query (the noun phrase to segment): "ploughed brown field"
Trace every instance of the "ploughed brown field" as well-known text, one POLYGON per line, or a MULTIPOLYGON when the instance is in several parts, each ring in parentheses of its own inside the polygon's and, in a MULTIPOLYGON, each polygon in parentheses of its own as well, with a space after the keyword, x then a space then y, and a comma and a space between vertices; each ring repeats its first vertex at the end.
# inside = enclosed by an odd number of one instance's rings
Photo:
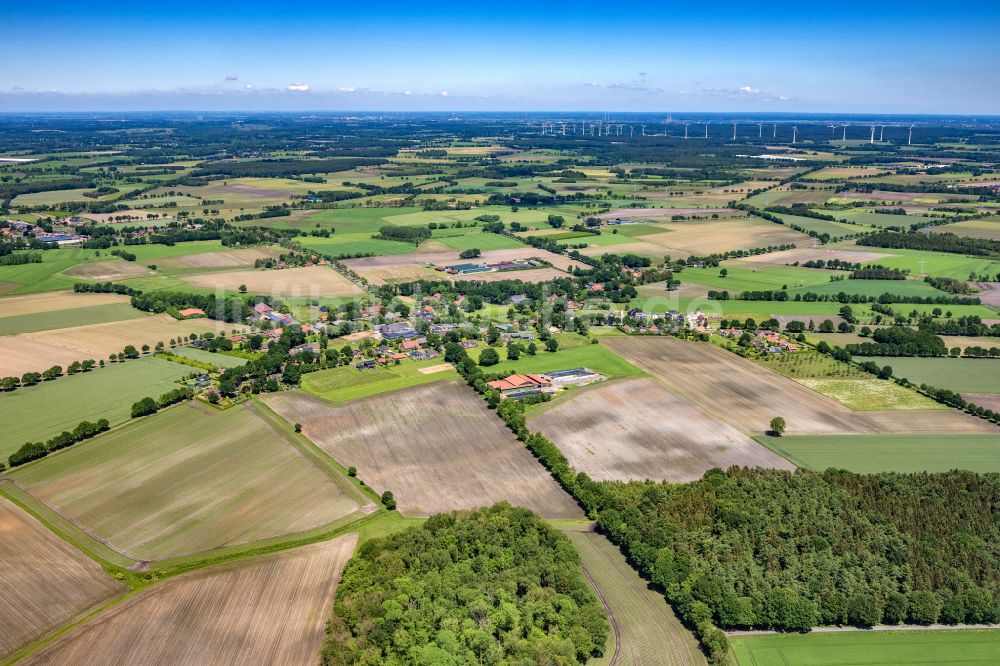
POLYGON ((126 588, 105 573, 100 566, 50 531, 31 516, 5 498, 0 498, 0 606, 0 659, 63 624, 69 622, 102 602, 125 592, 126 588))
POLYGON ((818 260, 838 260, 853 263, 864 263, 874 261, 891 255, 879 252, 862 250, 813 248, 802 247, 793 249, 741 258, 735 261, 751 264, 782 265, 818 260))
POLYGON ((24 661, 28 664, 228 664, 316 664, 323 637, 323 630, 341 574, 355 547, 358 535, 350 534, 334 540, 210 568, 174 578, 141 593, 72 630, 24 661))
POLYGON ((139 277, 145 277, 153 275, 152 271, 143 265, 122 260, 111 260, 80 264, 65 271, 66 275, 97 281, 108 281, 139 277))
POLYGON ((266 395, 265 402, 289 421, 302 424, 303 433, 343 465, 357 467, 359 477, 379 493, 391 490, 402 514, 427 515, 458 509, 470 509, 506 500, 517 506, 525 506, 548 518, 582 518, 582 511, 529 452, 488 408, 471 388, 457 382, 438 382, 352 401, 338 408, 323 400, 298 391, 266 395))
POLYGON ((253 266, 256 259, 275 258, 282 254, 279 250, 271 248, 246 248, 241 249, 199 253, 159 259, 154 261, 160 269, 209 268, 234 268, 246 266, 253 266))
POLYGON ((787 422, 786 434, 850 434, 891 433, 902 434, 925 433, 997 432, 997 428, 980 419, 955 410, 912 410, 888 412, 867 411, 857 412, 792 380, 783 377, 739 356, 708 343, 691 343, 668 337, 610 337, 604 343, 614 351, 661 380, 665 385, 718 419, 752 435, 763 434, 774 416, 782 416, 787 422))
POLYGON ((529 430, 540 431, 556 443, 575 469, 586 473, 596 480, 662 480, 684 482, 700 478, 707 470, 715 467, 726 468, 734 465, 794 469, 793 465, 731 426, 717 420, 677 393, 666 388, 656 379, 640 378, 590 387, 562 403, 529 420, 529 430))
POLYGON ((94 293, 77 293, 70 290, 60 292, 47 292, 44 297, 34 294, 5 297, 0 302, 2 309, 2 317, 14 317, 48 312, 122 303, 130 303, 130 297, 116 294, 94 293))

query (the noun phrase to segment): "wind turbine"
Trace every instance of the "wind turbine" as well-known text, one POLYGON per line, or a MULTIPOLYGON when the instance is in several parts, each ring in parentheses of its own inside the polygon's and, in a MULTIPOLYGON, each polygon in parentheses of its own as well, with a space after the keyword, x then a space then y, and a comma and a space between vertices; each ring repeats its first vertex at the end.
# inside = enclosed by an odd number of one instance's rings
POLYGON ((846 142, 846 132, 847 126, 846 123, 843 127, 843 130, 842 141, 846 142))
POLYGON ((762 131, 763 123, 759 123, 759 138, 762 138, 762 131))
POLYGON ((796 143, 797 139, 797 126, 793 126, 793 133, 792 142, 793 146, 796 143))
POLYGON ((684 124, 685 131, 684 138, 687 139, 688 139, 689 122, 684 124))
POLYGON ((634 128, 633 126, 629 126, 630 133, 629 136, 631 139, 634 135, 634 128))
POLYGON ((883 142, 884 132, 884 126, 883 124, 880 128, 879 137, 879 143, 883 142))
POLYGON ((646 132, 645 131, 646 125, 641 125, 641 134, 642 136, 646 136, 646 132))
POLYGON ((773 138, 776 138, 776 122, 773 126, 773 138))
POLYGON ((871 129, 871 133, 870 144, 874 144, 875 129, 876 129, 874 125, 872 125, 870 129, 871 129))
POLYGON ((704 138, 707 139, 708 139, 708 133, 709 125, 707 121, 705 124, 705 133, 704 138))
POLYGON ((734 121, 733 126, 733 141, 737 140, 736 139, 737 131, 737 125, 734 121))
POLYGON ((908 145, 912 145, 912 131, 915 125, 911 125, 909 128, 908 145))

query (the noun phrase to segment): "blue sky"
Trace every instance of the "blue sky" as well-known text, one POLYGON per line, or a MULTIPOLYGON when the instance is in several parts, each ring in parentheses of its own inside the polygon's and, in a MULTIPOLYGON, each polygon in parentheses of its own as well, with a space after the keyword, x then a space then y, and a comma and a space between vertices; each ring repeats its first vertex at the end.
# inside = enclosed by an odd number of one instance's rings
POLYGON ((200 110, 519 110, 944 113, 1000 114, 1000 3, 847 2, 833 3, 656 2, 643 7, 603 2, 396 3, 282 2, 63 3, 42 1, 7 3, 0 12, 0 111, 193 109, 200 110))

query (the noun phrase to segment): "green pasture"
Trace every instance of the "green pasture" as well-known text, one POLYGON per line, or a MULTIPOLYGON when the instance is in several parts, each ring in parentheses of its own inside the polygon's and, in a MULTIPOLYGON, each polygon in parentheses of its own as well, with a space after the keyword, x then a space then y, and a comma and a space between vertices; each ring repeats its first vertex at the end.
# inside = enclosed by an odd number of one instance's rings
POLYGON ((861 231, 857 226, 831 221, 802 216, 775 213, 776 216, 780 218, 788 224, 793 224, 798 227, 821 234, 826 233, 833 237, 838 237, 851 234, 855 234, 861 231))
POLYGON ((0 317, 0 336, 12 335, 78 326, 141 318, 150 314, 136 309, 127 303, 108 304, 43 312, 7 317, 0 317))
POLYGON ((786 666, 793 664, 804 666, 884 666, 910 664, 937 664, 951 666, 970 666, 1000 662, 1000 634, 994 630, 945 630, 941 631, 859 631, 770 634, 753 636, 736 636, 731 638, 733 662, 739 666, 786 666))
POLYGON ((301 383, 303 390, 318 397, 335 402, 341 402, 442 380, 453 379, 456 375, 452 369, 429 374, 422 373, 418 370, 444 363, 443 357, 425 361, 415 362, 409 359, 401 361, 399 365, 360 370, 353 365, 334 368, 308 373, 302 376, 301 383))
POLYGON ((0 419, 5 425, 0 431, 0 460, 6 461, 7 457, 26 442, 45 441, 65 430, 71 430, 83 420, 95 421, 106 417, 113 425, 130 419, 130 405, 146 396, 155 397, 179 386, 174 382, 198 370, 156 358, 148 357, 120 364, 114 364, 88 372, 64 377, 0 394, 0 419))
MULTIPOLYGON (((891 365, 895 377, 905 378, 918 385, 923 384, 965 393, 1000 393, 1000 359, 893 357, 857 357, 858 360, 872 360, 880 366, 891 365)), ((983 338, 987 345, 992 338, 983 338)))
POLYGON ((842 292, 849 295, 878 296, 884 293, 889 293, 900 296, 911 296, 928 297, 947 296, 949 295, 922 281, 914 280, 873 280, 846 279, 818 284, 798 288, 791 288, 787 291, 793 299, 796 293, 809 293, 836 295, 842 292))
POLYGON ((964 469, 980 473, 1000 472, 1000 435, 991 434, 891 435, 880 434, 876 435, 846 435, 758 437, 758 441, 800 467, 818 470, 830 468, 845 469, 857 473, 897 472, 901 473, 922 472, 941 472, 953 469, 964 469))
MULTIPOLYGON (((539 351, 533 356, 523 352, 518 360, 506 360, 506 350, 502 348, 497 349, 501 362, 495 366, 482 367, 486 373, 542 373, 580 367, 586 367, 608 377, 609 379, 644 375, 643 371, 600 344, 582 344, 576 347, 560 348, 556 353, 544 351, 544 343, 534 341, 539 351)), ((470 356, 477 361, 483 348, 468 349, 470 356)))
POLYGON ((889 255, 867 263, 877 264, 892 268, 909 270, 912 275, 926 275, 964 280, 968 280, 971 274, 984 274, 995 275, 1000 274, 1000 261, 957 254, 904 249, 882 248, 859 246, 857 249, 873 252, 884 253, 889 255))

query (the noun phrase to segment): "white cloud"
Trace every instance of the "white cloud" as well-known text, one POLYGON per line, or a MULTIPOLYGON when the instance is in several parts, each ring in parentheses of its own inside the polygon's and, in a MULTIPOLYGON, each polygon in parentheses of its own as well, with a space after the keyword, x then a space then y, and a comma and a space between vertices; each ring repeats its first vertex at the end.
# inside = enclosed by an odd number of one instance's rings
POLYGON ((234 81, 238 80, 238 75, 236 74, 230 74, 225 77, 225 80, 230 81, 234 81))
POLYGON ((338 92, 347 93, 352 93, 356 91, 357 90, 353 87, 342 87, 338 89, 338 92))
POLYGON ((448 97, 449 95, 448 91, 444 90, 446 91, 442 91, 440 94, 441 97, 448 97))
POLYGON ((287 88, 288 91, 299 92, 307 92, 311 89, 308 83, 291 83, 287 88))
POLYGON ((411 96, 413 95, 412 91, 408 90, 407 90, 402 93, 405 96, 411 96))
POLYGON ((252 90, 253 88, 254 87, 250 84, 246 84, 244 87, 245 90, 252 90))

